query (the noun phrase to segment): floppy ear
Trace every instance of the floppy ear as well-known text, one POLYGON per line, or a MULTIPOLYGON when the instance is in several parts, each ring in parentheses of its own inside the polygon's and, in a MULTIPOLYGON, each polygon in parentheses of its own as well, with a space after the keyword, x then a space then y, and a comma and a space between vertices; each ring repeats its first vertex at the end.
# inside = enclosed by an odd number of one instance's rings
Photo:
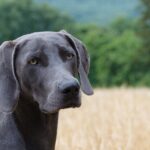
POLYGON ((74 48, 78 58, 78 71, 80 79, 81 87, 82 91, 86 94, 88 95, 92 95, 93 94, 93 90, 89 81, 87 75, 89 71, 90 61, 89 57, 87 53, 87 51, 85 47, 81 41, 74 37, 70 34, 63 30, 59 32, 64 35, 65 35, 65 36, 72 44, 74 48))
POLYGON ((6 41, 8 42, 4 42, 0 47, 0 112, 4 112, 9 113, 13 112, 14 109, 17 104, 19 93, 19 86, 16 78, 14 68, 15 70, 14 61, 14 57, 16 48, 15 47, 15 43, 14 43, 10 41, 6 41))

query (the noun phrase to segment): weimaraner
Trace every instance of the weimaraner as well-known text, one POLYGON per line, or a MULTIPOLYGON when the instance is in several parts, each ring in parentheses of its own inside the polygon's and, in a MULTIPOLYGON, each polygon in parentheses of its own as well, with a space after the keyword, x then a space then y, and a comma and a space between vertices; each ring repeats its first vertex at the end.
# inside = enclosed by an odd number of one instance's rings
POLYGON ((0 47, 0 150, 54 150, 57 131, 58 113, 60 109, 71 107, 79 107, 81 104, 80 95, 80 84, 83 92, 88 95, 92 95, 93 92, 87 76, 89 69, 89 58, 83 43, 65 31, 61 31, 59 32, 39 32, 28 34, 11 41, 4 42, 0 47), (79 85, 79 83, 77 79, 81 80, 79 85))

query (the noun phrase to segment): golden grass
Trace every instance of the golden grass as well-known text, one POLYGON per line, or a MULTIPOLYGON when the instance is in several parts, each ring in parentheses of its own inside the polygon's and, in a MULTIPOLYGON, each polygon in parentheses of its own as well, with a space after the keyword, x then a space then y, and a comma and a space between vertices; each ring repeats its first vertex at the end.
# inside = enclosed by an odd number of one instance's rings
POLYGON ((94 96, 90 97, 83 95, 82 101, 82 105, 79 109, 74 109, 62 110, 60 113, 59 122, 58 133, 57 137, 56 150, 150 150, 150 89, 132 89, 117 88, 113 89, 96 89, 94 96))

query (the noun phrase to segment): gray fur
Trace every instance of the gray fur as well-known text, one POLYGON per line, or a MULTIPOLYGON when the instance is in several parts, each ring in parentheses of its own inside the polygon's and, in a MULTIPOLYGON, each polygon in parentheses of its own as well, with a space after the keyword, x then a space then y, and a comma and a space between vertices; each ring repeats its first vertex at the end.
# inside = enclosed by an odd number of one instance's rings
POLYGON ((83 92, 89 95, 93 94, 93 92, 87 77, 89 66, 89 59, 85 48, 81 42, 77 39, 65 31, 58 32, 39 32, 28 34, 11 41, 4 42, 0 47, 0 150, 55 150, 55 143, 57 132, 57 126, 59 111, 61 109, 72 107, 79 107, 81 104, 80 95, 80 84, 76 78, 79 74, 80 78, 81 88, 83 92))

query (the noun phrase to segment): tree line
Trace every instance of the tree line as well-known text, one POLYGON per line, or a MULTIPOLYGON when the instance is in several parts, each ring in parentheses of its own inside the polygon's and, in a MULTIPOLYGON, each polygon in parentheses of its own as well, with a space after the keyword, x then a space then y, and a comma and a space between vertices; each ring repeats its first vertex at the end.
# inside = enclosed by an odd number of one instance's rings
POLYGON ((97 25, 91 24, 80 24, 76 22, 68 15, 62 13, 56 9, 48 5, 35 2, 31 0, 0 0, 0 43, 6 40, 10 40, 22 35, 25 34, 38 31, 43 31, 47 30, 58 31, 64 29, 76 36, 83 41, 86 45, 91 57, 91 68, 90 72, 89 77, 93 85, 106 87, 111 86, 119 86, 123 85, 128 86, 150 86, 150 23, 150 4, 149 0, 142 0, 142 13, 139 19, 133 20, 126 18, 121 17, 115 20, 110 24, 105 27, 101 27, 97 25))

